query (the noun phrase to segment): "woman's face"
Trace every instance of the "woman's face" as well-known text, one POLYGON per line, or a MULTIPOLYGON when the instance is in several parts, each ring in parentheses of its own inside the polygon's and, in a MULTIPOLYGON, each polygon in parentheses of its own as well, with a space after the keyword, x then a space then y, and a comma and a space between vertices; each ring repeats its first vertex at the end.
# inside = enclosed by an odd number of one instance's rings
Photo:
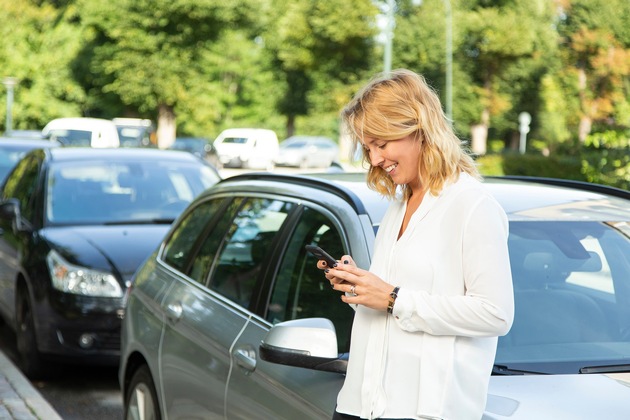
POLYGON ((411 135, 401 139, 391 140, 384 140, 369 138, 364 138, 363 145, 368 150, 371 165, 376 167, 381 167, 392 179, 395 184, 400 185, 407 184, 413 189, 420 186, 419 171, 419 143, 411 135))

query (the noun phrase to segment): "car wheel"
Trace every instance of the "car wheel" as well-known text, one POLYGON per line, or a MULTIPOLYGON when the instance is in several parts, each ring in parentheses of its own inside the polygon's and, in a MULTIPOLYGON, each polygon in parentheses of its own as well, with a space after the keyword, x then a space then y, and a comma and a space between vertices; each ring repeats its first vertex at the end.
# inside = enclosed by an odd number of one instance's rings
POLYGON ((37 348, 37 338, 36 340, 34 317, 31 303, 27 291, 25 287, 19 287, 16 305, 16 313, 17 329, 16 336, 17 348, 20 359, 20 366, 24 374, 31 379, 44 376, 45 372, 43 364, 42 357, 37 348))
POLYGON ((129 385, 125 398, 124 417, 127 420, 160 420, 161 417, 157 399, 157 393, 149 369, 147 365, 142 365, 134 374, 129 385))

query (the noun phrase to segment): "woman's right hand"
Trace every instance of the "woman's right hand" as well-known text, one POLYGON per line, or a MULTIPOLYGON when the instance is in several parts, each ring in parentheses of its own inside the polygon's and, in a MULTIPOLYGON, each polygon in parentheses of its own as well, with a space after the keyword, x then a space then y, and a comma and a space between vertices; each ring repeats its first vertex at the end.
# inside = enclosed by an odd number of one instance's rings
MULTIPOLYGON (((326 278, 330 281, 332 287, 336 284, 345 284, 345 281, 330 274, 330 269, 335 267, 329 267, 325 260, 318 260, 317 268, 324 270, 326 278)), ((350 255, 343 255, 340 260, 337 261, 337 264, 348 264, 355 267, 357 266, 356 264, 350 255)))

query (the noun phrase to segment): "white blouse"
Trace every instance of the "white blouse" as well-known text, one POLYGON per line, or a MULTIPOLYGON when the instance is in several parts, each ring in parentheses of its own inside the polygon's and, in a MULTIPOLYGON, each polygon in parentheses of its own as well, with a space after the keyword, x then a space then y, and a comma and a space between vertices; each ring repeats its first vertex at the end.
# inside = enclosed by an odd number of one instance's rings
POLYGON ((378 230, 370 270, 387 282, 400 288, 392 315, 360 306, 356 310, 346 379, 338 397, 337 412, 368 418, 456 419, 481 419, 484 410, 489 379, 495 355, 498 336, 506 334, 511 327, 514 309, 511 273, 507 246, 508 224, 506 213, 480 182, 466 174, 461 174, 458 181, 445 186, 437 197, 427 193, 413 215, 402 237, 397 239, 406 208, 406 202, 399 200, 391 204, 378 230))

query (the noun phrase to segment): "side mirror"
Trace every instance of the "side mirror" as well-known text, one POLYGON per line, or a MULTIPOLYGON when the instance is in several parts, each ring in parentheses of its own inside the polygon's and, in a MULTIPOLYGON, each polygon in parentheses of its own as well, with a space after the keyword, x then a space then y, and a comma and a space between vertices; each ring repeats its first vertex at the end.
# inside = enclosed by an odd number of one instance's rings
POLYGON ((263 360, 273 363, 329 372, 346 373, 347 360, 340 358, 337 352, 337 342, 335 328, 330 320, 323 318, 308 318, 282 322, 275 325, 267 334, 259 346, 260 356, 263 360))
POLYGON ((23 229, 23 225, 21 217, 20 208, 20 204, 18 200, 14 198, 11 198, 4 201, 0 202, 0 219, 11 222, 12 220, 14 223, 14 229, 18 230, 18 231, 23 229))
POLYGON ((5 220, 10 221, 14 219, 19 218, 20 213, 19 208, 20 207, 19 202, 17 199, 12 198, 4 201, 0 203, 0 218, 5 220))

